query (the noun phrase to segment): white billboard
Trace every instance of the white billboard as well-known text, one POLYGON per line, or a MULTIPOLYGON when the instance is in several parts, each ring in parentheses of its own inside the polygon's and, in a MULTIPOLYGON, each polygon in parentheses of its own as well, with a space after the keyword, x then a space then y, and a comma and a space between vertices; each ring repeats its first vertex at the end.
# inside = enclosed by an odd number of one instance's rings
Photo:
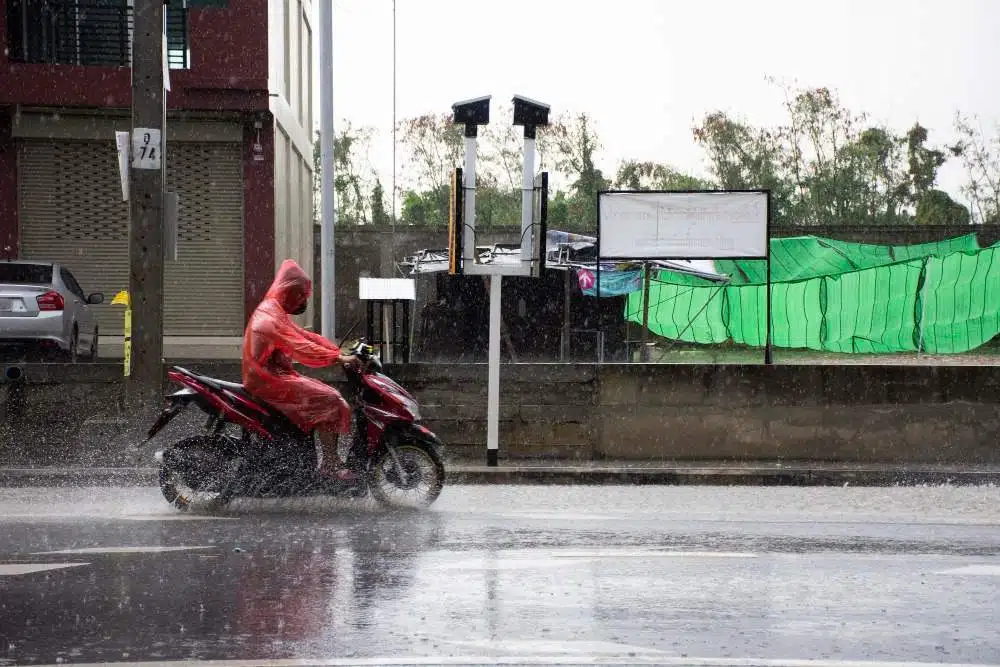
POLYGON ((601 258, 628 259, 745 258, 763 258, 767 256, 767 192, 610 192, 599 194, 600 241, 599 254, 601 258))

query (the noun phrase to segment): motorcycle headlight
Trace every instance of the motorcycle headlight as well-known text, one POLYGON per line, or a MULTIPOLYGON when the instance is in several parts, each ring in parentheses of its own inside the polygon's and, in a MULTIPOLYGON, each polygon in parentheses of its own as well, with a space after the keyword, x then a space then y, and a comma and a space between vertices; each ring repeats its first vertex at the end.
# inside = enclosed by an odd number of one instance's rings
POLYGON ((420 413, 419 406, 417 402, 409 399, 403 399, 403 404, 406 409, 412 414, 415 421, 419 421, 422 418, 420 413))

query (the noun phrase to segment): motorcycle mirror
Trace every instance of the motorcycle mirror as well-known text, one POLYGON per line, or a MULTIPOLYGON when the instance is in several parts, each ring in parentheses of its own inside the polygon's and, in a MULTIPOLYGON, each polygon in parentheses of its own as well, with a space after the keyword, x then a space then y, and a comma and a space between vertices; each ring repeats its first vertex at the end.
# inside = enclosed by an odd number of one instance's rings
POLYGON ((343 347, 343 343, 347 340, 347 337, 351 335, 360 323, 362 319, 358 318, 355 322, 350 328, 344 335, 337 344, 338 347, 343 347))

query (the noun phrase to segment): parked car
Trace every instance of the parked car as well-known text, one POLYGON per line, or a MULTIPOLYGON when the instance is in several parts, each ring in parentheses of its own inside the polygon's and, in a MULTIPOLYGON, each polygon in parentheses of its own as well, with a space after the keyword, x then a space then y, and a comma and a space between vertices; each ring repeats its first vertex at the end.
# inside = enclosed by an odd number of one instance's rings
POLYGON ((37 355, 42 359, 57 357, 74 362, 81 358, 96 360, 99 353, 99 332, 97 320, 91 306, 103 303, 104 295, 98 292, 86 295, 76 279, 68 269, 56 263, 20 260, 0 261, 0 354, 6 359, 14 358, 33 361, 37 355))

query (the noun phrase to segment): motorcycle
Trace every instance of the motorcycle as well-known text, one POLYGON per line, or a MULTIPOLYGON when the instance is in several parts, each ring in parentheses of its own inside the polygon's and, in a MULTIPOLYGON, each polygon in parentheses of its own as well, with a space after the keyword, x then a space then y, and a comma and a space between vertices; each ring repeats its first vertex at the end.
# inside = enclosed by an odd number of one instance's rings
POLYGON ((417 399, 385 374, 373 347, 360 338, 342 348, 360 359, 356 367, 345 368, 348 390, 344 396, 353 409, 351 444, 344 464, 359 476, 354 482, 335 481, 318 473, 319 449, 315 433, 305 433, 282 414, 245 391, 242 385, 201 375, 175 365, 168 370, 168 379, 182 388, 167 395, 164 409, 146 435, 146 444, 189 406, 197 406, 208 416, 203 433, 182 439, 155 452, 160 465, 159 484, 166 501, 183 511, 202 504, 213 510, 223 507, 235 498, 285 498, 317 495, 356 498, 369 494, 382 505, 425 508, 438 498, 444 483, 443 445, 434 433, 419 423, 421 418, 417 399))

